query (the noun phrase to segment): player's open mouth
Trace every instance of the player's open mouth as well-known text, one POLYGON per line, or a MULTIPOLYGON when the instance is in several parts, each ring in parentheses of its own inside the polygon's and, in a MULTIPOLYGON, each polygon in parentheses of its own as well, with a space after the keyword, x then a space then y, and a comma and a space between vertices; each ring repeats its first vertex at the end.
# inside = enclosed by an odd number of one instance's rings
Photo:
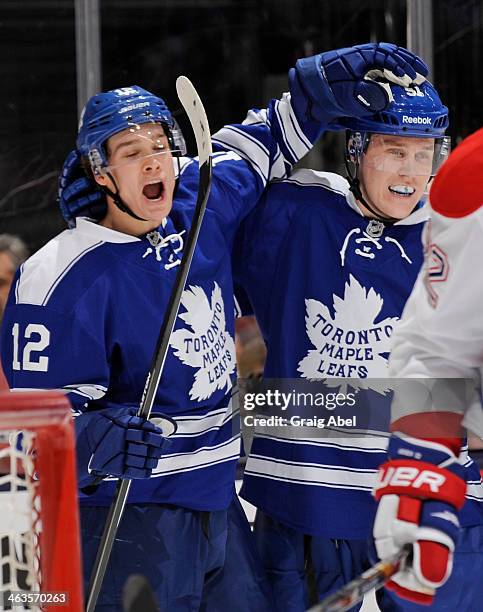
POLYGON ((148 199, 152 201, 156 201, 161 199, 164 191, 164 186, 162 181, 154 181, 145 185, 143 188, 142 192, 144 196, 148 199))
POLYGON ((388 190, 395 195, 406 197, 409 197, 413 195, 415 191, 415 188, 405 185, 392 185, 388 187, 388 190))

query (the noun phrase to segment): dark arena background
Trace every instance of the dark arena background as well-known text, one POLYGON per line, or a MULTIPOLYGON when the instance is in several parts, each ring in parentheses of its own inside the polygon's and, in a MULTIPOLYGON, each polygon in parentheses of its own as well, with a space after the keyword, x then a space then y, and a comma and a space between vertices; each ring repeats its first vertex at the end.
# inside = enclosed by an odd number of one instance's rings
MULTIPOLYGON (((287 72, 299 59, 323 52, 368 42, 387 42, 406 47, 423 58, 429 67, 429 77, 449 111, 450 125, 448 131, 454 149, 466 137, 483 126, 483 0, 0 0, 0 247, 0 324, 14 273, 29 254, 33 254, 67 227, 57 203, 58 176, 67 155, 75 146, 80 111, 92 94, 135 84, 163 98, 179 123, 187 144, 189 157, 197 154, 191 127, 176 95, 175 84, 178 75, 185 75, 193 82, 205 106, 212 134, 226 124, 242 122, 251 107, 265 108, 271 98, 277 98, 288 89, 287 72), (16 257, 10 258, 5 244, 16 257)), ((233 349, 237 359, 232 358, 233 376, 239 375, 241 397, 262 382, 267 351, 255 318, 246 316, 237 320, 233 349)), ((344 132, 328 131, 297 166, 344 174, 344 132)), ((24 544, 16 549, 0 530, 0 554, 9 558, 17 574, 16 579, 27 591, 27 559, 33 558, 24 544)), ((17 444, 4 435, 0 418, 0 522, 5 521, 1 501, 8 500, 2 470, 8 464, 10 471, 16 463, 4 454, 8 443, 16 453, 17 444)), ((470 453, 483 471, 483 440, 475 437, 469 439, 470 453)), ((19 326, 16 322, 6 337, 13 340, 12 370, 21 370, 17 355, 19 326)), ((380 217, 362 214, 371 218, 366 231, 377 218, 374 234, 357 242, 381 237, 384 226, 380 217)), ((240 489, 246 458, 238 459, 238 452, 233 459, 233 473, 237 465, 237 493, 240 489)), ((412 194, 408 185, 387 185, 401 201, 412 194)), ((365 600, 362 612, 378 611, 372 592, 365 600)), ((253 527, 255 507, 244 501, 243 506, 253 527)), ((5 566, 0 577, 6 585, 14 571, 5 566)), ((431 123, 431 119, 403 116, 411 123, 431 123)), ((23 495, 26 470, 19 470, 18 481, 23 495)), ((447 275, 448 261, 441 257, 440 277, 447 275)), ((396 240, 385 237, 402 251, 398 256, 412 263, 396 240)), ((267 243, 267 226, 259 224, 263 231, 257 243, 267 243)), ((322 258, 320 231, 316 236, 316 254, 322 258)), ((365 299, 350 311, 359 314, 369 301, 365 299)), ((391 268, 388 289, 398 278, 398 273, 391 268)), ((375 355, 385 361, 391 349, 385 348, 375 355)), ((149 603, 124 609, 150 611, 149 603)), ((245 449, 249 452, 251 441, 245 427, 244 436, 245 449)), ((326 265, 336 282, 341 272, 326 265)), ((16 528, 23 536, 27 528, 18 520, 16 528)), ((7 385, 0 366, 0 390, 7 385)), ((150 303, 158 313, 159 303, 157 295, 150 303)), ((227 292, 232 299, 233 283, 230 276, 227 292)), ((285 336, 290 326, 283 321, 281 336, 285 336)), ((415 243, 422 261, 420 234, 415 243)), ((287 341, 290 354, 296 354, 294 343, 287 341)), ((277 284, 285 290, 288 274, 277 284)), ((41 370, 28 361, 25 370, 41 370)), ((293 258, 287 257, 290 267, 299 256, 298 250, 293 258)), ((352 504, 338 504, 354 514, 352 504)), ((413 85, 412 95, 425 96, 413 85)), ((287 289, 287 302, 297 302, 287 289)), ((314 265, 315 277, 319 284, 319 267, 314 265)), ((312 583, 311 598, 319 597, 312 583)), ((345 240, 340 254, 343 259, 347 245, 345 240)), ((382 217, 389 227, 394 218, 382 217)), ((31 468, 32 482, 39 472, 31 468)), ((355 251, 359 255, 370 258, 372 254, 355 251)), ((71 501, 77 503, 76 493, 72 490, 71 501)), ((338 534, 333 540, 335 547, 341 540, 338 534)), ((59 336, 69 333, 65 324, 59 336)), ((89 277, 95 277, 96 272, 89 267, 89 277)), ((289 310, 280 308, 275 318, 289 310)), ((36 452, 25 452, 28 461, 36 452)), ((322 503, 314 505, 319 516, 322 503)), ((274 292, 277 282, 267 283, 274 292)), ((81 571, 76 571, 76 578, 80 584, 81 571)), ((336 231, 331 219, 330 235, 336 231)), ((327 281, 321 272, 321 287, 327 281)), ((161 199, 161 191, 150 199, 161 199)), ((332 489, 345 488, 336 482, 332 489)), ((339 314, 334 304, 334 321, 339 314)), ((69 455, 74 458, 74 442, 69 455)), ((270 226, 278 227, 269 216, 270 226)), ((159 176, 148 185, 160 182, 159 176)), ((244 479, 251 470, 249 462, 244 479)), ((225 194, 221 200, 225 212, 225 194)), ((348 239, 358 228, 346 234, 348 239)), ((299 259, 305 267, 307 259, 299 259)))
MULTIPOLYGON (((229 121, 242 120, 248 108, 262 105, 286 88, 286 71, 298 58, 317 52, 369 41, 387 41, 408 47, 408 33, 412 27, 413 46, 431 66, 431 76, 450 112, 450 133, 454 144, 483 124, 483 83, 480 75, 483 50, 483 3, 479 0, 346 0, 339 2, 323 0, 2 0, 0 7, 1 96, 0 187, 0 231, 20 235, 33 252, 65 226, 56 205, 56 178, 67 152, 73 148, 82 93, 92 95, 87 85, 97 77, 102 90, 136 83, 163 96, 173 110, 179 106, 173 85, 179 73, 189 76, 202 96, 213 132, 229 121), (91 38, 98 28, 99 48, 93 48, 91 38)), ((340 147, 334 146, 337 136, 329 133, 310 157, 311 167, 341 170, 340 147)), ((194 142, 187 125, 184 130, 192 153, 194 142)))

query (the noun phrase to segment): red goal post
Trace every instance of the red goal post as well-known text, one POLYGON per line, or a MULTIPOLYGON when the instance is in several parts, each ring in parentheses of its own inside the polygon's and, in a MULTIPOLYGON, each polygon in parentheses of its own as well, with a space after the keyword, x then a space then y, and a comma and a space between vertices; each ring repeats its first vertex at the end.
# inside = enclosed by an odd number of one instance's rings
POLYGON ((0 546, 1 560, 0 577, 1 609, 22 609, 81 612, 83 605, 79 525, 75 463, 75 440, 70 405, 65 396, 56 392, 17 392, 1 391, 0 396, 0 546), (19 603, 27 598, 15 600, 10 593, 19 592, 36 594, 28 599, 30 608, 19 603), (54 593, 66 593, 67 602, 61 606, 64 595, 54 598, 54 593))

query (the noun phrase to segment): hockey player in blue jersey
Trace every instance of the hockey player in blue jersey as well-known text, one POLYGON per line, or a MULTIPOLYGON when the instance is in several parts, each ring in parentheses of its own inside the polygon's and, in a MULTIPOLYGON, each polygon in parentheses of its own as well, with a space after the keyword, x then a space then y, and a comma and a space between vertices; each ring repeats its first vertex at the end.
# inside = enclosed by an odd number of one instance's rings
MULTIPOLYGON (((257 317, 268 351, 264 375, 268 379, 323 379, 326 391, 348 391, 348 380, 338 382, 337 377, 357 379, 357 405, 360 417, 366 406, 388 426, 390 413, 390 385, 384 382, 392 336, 423 261, 421 233, 428 214, 423 202, 428 183, 450 150, 445 135, 449 117, 433 86, 425 80, 406 87, 388 80, 383 81, 391 100, 385 110, 364 118, 348 114, 328 118, 326 82, 319 75, 345 71, 344 58, 331 51, 317 59, 301 59, 291 73, 292 82, 303 78, 303 86, 312 102, 311 113, 331 128, 346 128, 347 180, 337 174, 301 169, 271 185, 256 208, 243 223, 234 253, 235 277, 257 317)), ((379 465, 385 461, 388 435, 380 425, 370 436, 356 430, 328 430, 261 427, 256 430, 246 467, 241 495, 258 508, 254 534, 275 591, 277 610, 300 612, 371 566, 370 541, 376 504, 372 494, 379 465)), ((455 553, 454 573, 443 588, 437 590, 433 610, 477 609, 482 597, 471 578, 470 568, 481 561, 483 491, 478 471, 464 450, 460 458, 468 482, 466 502, 459 518, 464 528, 455 553)), ((420 610, 416 605, 382 589, 377 596, 381 610, 420 610)))
MULTIPOLYGON (((71 228, 57 236, 23 265, 14 282, 2 329, 2 362, 11 388, 57 388, 68 393, 75 411, 84 567, 87 581, 118 477, 134 479, 98 603, 100 610, 119 610, 122 585, 131 573, 145 573, 155 591, 160 608, 172 612, 191 610, 265 612, 272 607, 253 562, 247 526, 234 494, 235 470, 240 448, 239 423, 229 400, 235 367, 233 282, 230 255, 235 229, 255 205, 268 181, 286 176, 288 169, 307 151, 324 125, 310 114, 301 80, 290 95, 271 102, 267 110, 251 111, 243 124, 225 127, 215 135, 214 171, 210 196, 154 406, 154 417, 164 418, 164 430, 135 416, 195 206, 198 183, 198 165, 184 155, 184 142, 163 99, 133 85, 93 96, 88 102, 81 117, 76 149, 67 157, 60 180, 60 205, 71 228), (175 422, 177 430, 165 439, 167 419, 175 422), (97 478, 108 475, 100 485, 97 478)), ((359 114, 383 110, 389 101, 383 87, 363 77, 373 68, 412 81, 421 67, 417 57, 393 45, 369 44, 357 51, 361 60, 340 84, 335 74, 331 104, 339 115, 357 107, 359 114)), ((350 60, 352 49, 343 52, 350 60)))

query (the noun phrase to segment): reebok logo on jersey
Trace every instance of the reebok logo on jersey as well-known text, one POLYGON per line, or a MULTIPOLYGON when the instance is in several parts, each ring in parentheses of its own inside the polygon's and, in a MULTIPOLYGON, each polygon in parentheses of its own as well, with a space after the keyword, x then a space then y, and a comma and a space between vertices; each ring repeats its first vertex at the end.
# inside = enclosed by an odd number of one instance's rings
POLYGON ((405 115, 403 115, 402 119, 402 123, 416 124, 425 125, 431 124, 431 118, 427 117, 413 117, 405 115))
POLYGON ((419 470, 418 468, 406 466, 389 467, 383 472, 382 477, 376 488, 393 487, 409 487, 419 489, 426 486, 432 493, 438 493, 442 485, 446 482, 446 478, 442 474, 428 470, 419 470))

